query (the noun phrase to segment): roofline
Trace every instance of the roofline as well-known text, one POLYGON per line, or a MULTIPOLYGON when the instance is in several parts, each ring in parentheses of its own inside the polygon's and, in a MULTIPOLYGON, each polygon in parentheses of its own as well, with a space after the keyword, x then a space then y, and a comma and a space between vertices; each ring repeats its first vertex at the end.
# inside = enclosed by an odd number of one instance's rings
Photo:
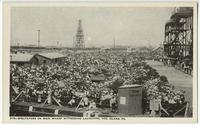
POLYGON ((65 58, 67 56, 53 58, 49 58, 38 53, 34 55, 34 56, 38 55, 51 60, 52 59, 65 58))
POLYGON ((17 62, 29 63, 30 61, 31 60, 27 61, 9 61, 12 63, 19 63, 17 62))
POLYGON ((50 59, 51 61, 51 58, 46 57, 37 53, 33 56, 37 56, 38 55, 47 59, 50 59))
MULTIPOLYGON (((30 55, 32 56, 29 60, 25 61, 16 61, 10 60, 10 62, 30 62, 33 58, 35 55, 30 55)), ((12 54, 10 55, 11 57, 12 59, 12 54)))
POLYGON ((119 89, 120 89, 133 88, 143 87, 141 86, 143 85, 138 85, 136 86, 120 86, 119 89))

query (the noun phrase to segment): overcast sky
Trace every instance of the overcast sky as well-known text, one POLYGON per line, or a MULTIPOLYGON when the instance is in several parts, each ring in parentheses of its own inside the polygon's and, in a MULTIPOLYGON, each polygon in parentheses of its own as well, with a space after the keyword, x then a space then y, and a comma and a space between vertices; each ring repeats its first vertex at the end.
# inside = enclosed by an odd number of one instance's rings
POLYGON ((116 41, 116 45, 141 46, 149 46, 147 45, 157 46, 163 42, 164 38, 164 25, 167 20, 169 20, 173 8, 149 8, 151 7, 143 8, 113 8, 81 7, 73 7, 69 7, 63 8, 59 7, 24 7, 12 8, 11 13, 11 44, 16 46, 18 42, 21 45, 37 45, 37 30, 40 29, 41 33, 41 46, 56 46, 58 40, 61 47, 62 46, 73 47, 73 36, 75 36, 78 24, 78 19, 81 19, 85 36, 85 41, 86 47, 98 46, 109 46, 113 45, 113 40, 115 36, 116 41))

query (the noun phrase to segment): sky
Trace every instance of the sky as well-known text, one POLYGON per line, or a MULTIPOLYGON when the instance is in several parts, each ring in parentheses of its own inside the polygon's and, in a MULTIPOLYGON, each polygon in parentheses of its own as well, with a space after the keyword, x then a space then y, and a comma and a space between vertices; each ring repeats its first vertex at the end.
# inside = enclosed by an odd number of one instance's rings
POLYGON ((105 47, 114 45, 114 38, 116 46, 119 45, 135 47, 142 46, 158 46, 163 42, 164 38, 164 26, 166 21, 170 19, 171 12, 172 12, 174 8, 148 7, 143 8, 141 7, 81 7, 14 7, 11 11, 11 45, 17 45, 19 42, 19 45, 37 45, 37 30, 40 30, 40 46, 57 46, 58 42, 58 46, 67 47, 73 47, 73 38, 76 33, 78 25, 78 20, 81 19, 85 37, 85 47, 105 47))

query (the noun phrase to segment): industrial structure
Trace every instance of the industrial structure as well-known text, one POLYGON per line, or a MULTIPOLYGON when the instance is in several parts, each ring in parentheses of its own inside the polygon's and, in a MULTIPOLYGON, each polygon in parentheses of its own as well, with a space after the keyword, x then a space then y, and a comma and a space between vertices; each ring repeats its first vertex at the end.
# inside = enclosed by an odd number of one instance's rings
POLYGON ((164 43, 164 52, 165 56, 163 60, 165 64, 175 66, 180 68, 184 71, 188 73, 190 73, 192 72, 193 52, 193 8, 187 7, 178 7, 180 8, 175 8, 171 15, 170 20, 166 22, 165 27, 165 39, 163 45, 164 43))
POLYGON ((78 22, 78 26, 76 36, 76 40, 74 41, 75 43, 75 48, 80 48, 78 49, 82 48, 86 48, 85 47, 84 34, 82 26, 82 22, 80 19, 78 22))

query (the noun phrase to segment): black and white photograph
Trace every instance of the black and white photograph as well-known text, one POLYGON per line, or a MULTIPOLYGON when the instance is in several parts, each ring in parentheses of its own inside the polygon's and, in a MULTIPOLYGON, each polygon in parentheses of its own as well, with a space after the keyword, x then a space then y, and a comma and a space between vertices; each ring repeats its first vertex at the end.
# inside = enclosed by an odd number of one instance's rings
POLYGON ((145 7, 129 6, 125 7, 115 6, 95 6, 91 7, 73 6, 15 6, 10 8, 9 58, 9 68, 8 73, 9 82, 7 85, 9 89, 7 97, 8 103, 9 117, 67 117, 100 118, 135 118, 139 117, 146 118, 193 118, 196 111, 194 108, 194 100, 197 95, 194 95, 196 84, 193 79, 196 74, 194 64, 194 57, 197 53, 194 49, 196 42, 194 27, 194 23, 197 19, 193 12, 197 10, 192 6, 151 6, 145 7))

